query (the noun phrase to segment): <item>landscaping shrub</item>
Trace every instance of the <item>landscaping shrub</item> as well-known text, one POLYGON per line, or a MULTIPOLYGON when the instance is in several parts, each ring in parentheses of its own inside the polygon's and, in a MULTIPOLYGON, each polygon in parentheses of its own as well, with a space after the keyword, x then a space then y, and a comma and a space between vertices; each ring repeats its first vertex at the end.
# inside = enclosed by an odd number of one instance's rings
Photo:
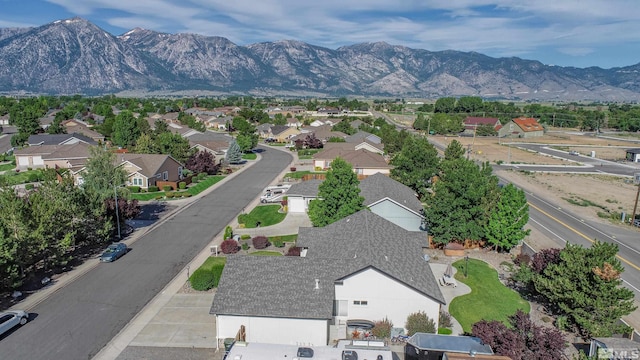
POLYGON ((393 326, 392 322, 386 317, 382 320, 376 321, 372 330, 373 337, 374 336, 380 339, 389 338, 391 334, 391 330, 393 326))
POLYGON ((139 193, 141 189, 140 186, 129 186, 128 188, 131 193, 139 193))
POLYGON ((252 239, 252 241, 253 247, 259 250, 261 249, 265 249, 268 245, 269 247, 269 241, 267 237, 265 236, 257 236, 252 239))
POLYGON ((172 192, 166 192, 165 195, 165 197, 169 199, 174 197, 176 195, 172 192))
POLYGON ((165 191, 171 191, 173 189, 172 186, 168 185, 165 185, 162 187, 163 191, 167 192, 165 191))
POLYGON ((425 333, 436 333, 436 325, 433 319, 430 319, 424 311, 418 311, 420 312, 413 313, 408 316, 405 326, 408 335, 411 336, 418 332, 425 333))
POLYGON ((178 188, 183 190, 186 189, 186 182, 182 181, 184 182, 179 182, 178 186, 180 187, 178 188))
POLYGON ((163 196, 162 195, 158 195, 153 199, 158 200, 164 199, 163 198, 163 196))
POLYGON ((228 239, 232 238, 233 234, 233 230, 232 230, 231 226, 226 226, 223 239, 225 240, 228 239))
POLYGON ((531 261, 531 266, 532 270, 539 274, 550 264, 554 263, 558 263, 560 260, 560 249, 556 248, 552 248, 550 249, 544 249, 534 255, 531 261))
POLYGON ((242 250, 248 251, 247 250, 249 249, 249 245, 245 242, 243 242, 242 245, 242 250))
POLYGON ((159 190, 160 189, 156 186, 149 186, 148 188, 148 192, 158 192, 159 190))
POLYGON ((301 248, 299 247, 290 247, 285 255, 286 256, 300 256, 301 250, 301 248))
POLYGON ((191 276, 189 279, 192 288, 199 291, 205 291, 215 287, 216 283, 215 277, 213 272, 202 268, 198 268, 191 276))
POLYGON ((452 326, 451 315, 446 311, 442 309, 441 308, 439 315, 439 327, 442 328, 451 328, 452 326))
POLYGON ((529 255, 525 254, 520 254, 516 256, 514 260, 514 264, 518 266, 527 265, 530 263, 531 259, 529 255))
POLYGON ((274 239, 272 242, 272 244, 276 247, 280 248, 284 247, 284 241, 280 239, 274 239))
POLYGON ((183 192, 183 197, 187 197, 188 198, 194 196, 190 193, 186 192, 184 194, 183 192))
POLYGON ((221 244, 221 251, 225 254, 234 254, 238 252, 239 250, 238 242, 232 239, 226 239, 228 240, 224 240, 221 244))
POLYGON ((247 240, 251 238, 251 236, 247 234, 243 234, 242 236, 241 234, 241 239, 243 240, 247 240))
POLYGON ((198 179, 202 181, 203 180, 207 177, 208 174, 206 172, 202 172, 197 175, 198 179))
POLYGON ((452 333, 452 329, 446 328, 438 328, 438 334, 445 335, 451 335, 452 333))

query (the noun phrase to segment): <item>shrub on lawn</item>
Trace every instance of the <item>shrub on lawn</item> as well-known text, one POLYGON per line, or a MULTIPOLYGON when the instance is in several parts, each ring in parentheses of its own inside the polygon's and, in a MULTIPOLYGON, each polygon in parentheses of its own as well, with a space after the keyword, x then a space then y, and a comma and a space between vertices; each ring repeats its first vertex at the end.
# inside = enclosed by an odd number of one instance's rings
POLYGON ((286 256, 300 256, 301 250, 301 248, 299 247, 290 247, 285 255, 286 256))
POLYGON ((189 279, 192 288, 199 291, 205 291, 215 287, 215 277, 213 272, 202 268, 198 268, 191 276, 189 279))
POLYGON ((187 197, 188 198, 194 196, 190 193, 185 193, 184 192, 183 197, 187 197))
POLYGON ((169 191, 173 190, 172 186, 169 185, 165 185, 162 187, 163 191, 169 191))
POLYGON ((30 173, 28 176, 28 182, 37 182, 39 179, 39 175, 36 173, 30 173))
POLYGON ((443 335, 451 335, 452 333, 452 329, 446 328, 438 328, 438 334, 443 335))
POLYGON ((129 186, 128 188, 131 193, 139 193, 141 189, 140 186, 129 186))
POLYGON ((238 252, 239 250, 238 242, 232 239, 227 239, 221 243, 221 251, 225 254, 234 254, 238 252))
POLYGON ((247 234, 244 234, 239 237, 243 240, 247 240, 251 238, 251 236, 247 234))
POLYGON ((247 251, 249 249, 249 245, 245 242, 243 242, 241 248, 242 246, 242 250, 247 251))
POLYGON ((165 197, 169 199, 174 198, 175 194, 172 192, 166 192, 165 195, 165 197))
POLYGON ((436 325, 433 319, 430 319, 424 311, 418 311, 420 312, 413 313, 408 316, 405 326, 408 336, 413 336, 416 332, 427 333, 436 333, 436 325))
POLYGON ((272 244, 276 247, 280 248, 284 247, 284 242, 283 240, 279 238, 276 238, 272 240, 272 244))
POLYGON ((442 309, 440 309, 439 320, 439 328, 451 328, 452 326, 451 315, 446 311, 442 309))
POLYGON ((233 234, 233 230, 232 230, 231 226, 226 226, 223 239, 226 240, 232 238, 233 234))
POLYGON ((179 182, 178 187, 179 185, 179 189, 186 189, 186 182, 182 181, 184 182, 179 182))
POLYGON ((391 333, 391 330, 393 326, 392 322, 386 317, 382 320, 376 321, 372 330, 372 334, 377 338, 382 339, 390 337, 391 333))
POLYGON ((261 249, 265 249, 269 244, 269 241, 267 237, 265 236, 257 236, 252 239, 252 243, 254 247, 255 248, 259 250, 261 249))
POLYGON ((157 192, 159 191, 159 187, 155 186, 149 186, 148 188, 148 192, 157 192))
POLYGON ((161 195, 157 195, 156 197, 155 195, 155 200, 160 200, 164 197, 161 195))

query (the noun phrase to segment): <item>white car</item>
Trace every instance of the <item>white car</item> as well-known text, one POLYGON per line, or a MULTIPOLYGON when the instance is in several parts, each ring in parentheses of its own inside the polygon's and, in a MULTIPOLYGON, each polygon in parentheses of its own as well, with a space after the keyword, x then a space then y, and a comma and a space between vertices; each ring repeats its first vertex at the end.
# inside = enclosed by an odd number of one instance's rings
POLYGON ((27 323, 30 315, 26 312, 21 310, 7 310, 9 311, 0 312, 0 335, 4 334, 13 328, 18 325, 23 325, 27 323))

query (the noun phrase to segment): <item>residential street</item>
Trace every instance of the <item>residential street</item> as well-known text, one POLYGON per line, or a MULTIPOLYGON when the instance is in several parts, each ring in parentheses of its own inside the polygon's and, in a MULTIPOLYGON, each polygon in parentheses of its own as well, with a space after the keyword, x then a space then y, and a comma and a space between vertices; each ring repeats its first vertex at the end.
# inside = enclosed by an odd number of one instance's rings
POLYGON ((0 341, 0 353, 3 359, 90 359, 121 330, 127 323, 183 269, 185 265, 203 249, 244 208, 292 162, 292 156, 283 151, 264 148, 261 160, 184 208, 171 219, 155 227, 131 245, 132 251, 114 263, 99 264, 76 280, 63 287, 29 310, 35 316, 31 322, 0 341))

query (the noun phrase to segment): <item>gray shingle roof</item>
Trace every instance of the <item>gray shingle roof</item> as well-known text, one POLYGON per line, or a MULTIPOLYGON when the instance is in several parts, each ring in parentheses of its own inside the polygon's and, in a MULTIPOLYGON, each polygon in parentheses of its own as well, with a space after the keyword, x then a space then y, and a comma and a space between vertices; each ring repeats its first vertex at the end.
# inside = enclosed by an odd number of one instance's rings
POLYGON ((28 145, 58 145, 63 143, 67 141, 72 138, 76 138, 91 145, 95 145, 98 143, 90 138, 84 135, 77 133, 71 134, 37 134, 29 136, 28 141, 28 145))
POLYGON ((384 219, 368 210, 362 210, 334 223, 321 228, 300 228, 298 233, 297 246, 308 248, 306 257, 310 259, 338 259, 349 260, 353 263, 357 262, 363 268, 370 265, 384 272, 403 283, 442 303, 445 301, 428 263, 424 261, 422 248, 427 246, 426 234, 408 231, 384 219))
POLYGON ((312 197, 318 195, 318 191, 319 186, 322 182, 322 180, 314 179, 310 179, 312 180, 303 181, 292 185, 290 189, 287 192, 287 196, 303 196, 312 197))
POLYGON ((376 173, 360 181, 361 195, 365 198, 364 205, 368 207, 384 198, 388 198, 401 205, 417 213, 422 215, 423 207, 413 190, 405 185, 381 173, 376 173))
POLYGON ((344 273, 344 261, 324 259, 320 261, 299 257, 272 257, 237 255, 228 257, 210 312, 211 314, 316 319, 331 319, 333 310, 334 288, 334 280, 344 273), (318 279, 318 289, 314 288, 318 279))

